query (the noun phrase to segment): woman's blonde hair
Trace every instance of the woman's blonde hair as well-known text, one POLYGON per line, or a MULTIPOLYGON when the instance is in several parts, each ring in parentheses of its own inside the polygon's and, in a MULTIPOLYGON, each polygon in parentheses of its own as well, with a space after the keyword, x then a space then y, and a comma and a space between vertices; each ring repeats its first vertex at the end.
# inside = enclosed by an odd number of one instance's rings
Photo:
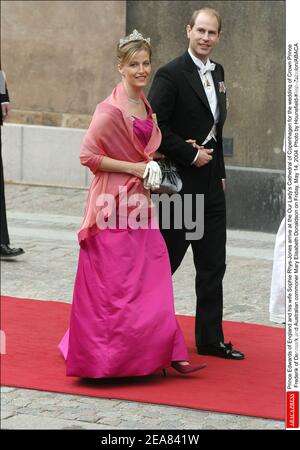
POLYGON ((148 52, 150 61, 151 61, 152 53, 152 49, 150 44, 145 40, 139 39, 141 40, 137 40, 128 42, 120 47, 118 44, 117 51, 117 56, 119 64, 123 64, 127 62, 132 58, 135 53, 144 50, 148 52))

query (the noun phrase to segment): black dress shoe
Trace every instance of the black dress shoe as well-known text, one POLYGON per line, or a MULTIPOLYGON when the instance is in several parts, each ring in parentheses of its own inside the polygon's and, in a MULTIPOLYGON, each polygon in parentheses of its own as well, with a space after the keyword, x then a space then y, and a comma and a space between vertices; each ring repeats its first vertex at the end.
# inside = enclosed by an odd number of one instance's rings
POLYGON ((0 256, 3 257, 15 257, 25 253, 23 249, 21 248, 10 248, 9 245, 5 244, 0 244, 0 256))
POLYGON ((220 343, 215 344, 211 344, 200 346, 198 346, 198 353, 202 355, 209 355, 216 356, 227 359, 241 360, 245 357, 243 353, 239 351, 232 348, 232 346, 231 342, 227 343, 220 342, 220 343))

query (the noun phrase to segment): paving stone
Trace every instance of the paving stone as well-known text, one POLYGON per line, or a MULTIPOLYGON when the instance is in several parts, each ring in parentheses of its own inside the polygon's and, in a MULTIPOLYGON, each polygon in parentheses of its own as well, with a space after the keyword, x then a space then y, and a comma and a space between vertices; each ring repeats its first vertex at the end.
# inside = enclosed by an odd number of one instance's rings
POLYGON ((1 406, 1 421, 8 418, 13 417, 15 413, 15 410, 13 409, 7 409, 2 403, 1 406))
POLYGON ((31 401, 28 399, 16 398, 11 401, 11 405, 12 405, 16 408, 26 407, 27 406, 31 405, 31 401))
POLYGON ((76 429, 110 429, 107 426, 98 424, 91 424, 87 422, 83 422, 47 417, 40 417, 32 415, 26 414, 20 414, 3 420, 1 425, 2 429, 46 429, 76 429))
POLYGON ((97 422, 97 423, 102 424, 116 428, 118 428, 120 424, 123 421, 119 418, 107 417, 101 417, 97 422))
POLYGON ((159 424, 160 429, 182 429, 184 426, 184 424, 178 421, 174 420, 175 421, 169 420, 162 420, 159 424))
POLYGON ((146 429, 148 428, 148 424, 142 420, 142 418, 141 417, 139 421, 122 420, 117 428, 120 429, 146 429))
POLYGON ((1 393, 10 393, 16 391, 16 388, 11 387, 1 386, 1 393))
POLYGON ((81 410, 79 413, 79 414, 76 419, 76 420, 94 423, 98 422, 99 420, 103 415, 103 413, 98 413, 94 411, 89 412, 85 410, 81 410))

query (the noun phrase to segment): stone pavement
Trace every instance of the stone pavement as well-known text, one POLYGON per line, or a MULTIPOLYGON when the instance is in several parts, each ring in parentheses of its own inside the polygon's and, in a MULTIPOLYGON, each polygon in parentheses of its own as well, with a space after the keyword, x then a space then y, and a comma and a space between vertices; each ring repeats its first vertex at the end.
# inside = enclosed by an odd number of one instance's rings
MULTIPOLYGON (((83 189, 76 189, 10 184, 6 184, 6 198, 11 246, 22 246, 27 254, 13 260, 1 260, 1 294, 28 298, 71 302, 74 278, 77 265, 78 249, 76 232, 81 222, 87 191, 83 189)), ((224 429, 285 429, 285 422, 183 408, 110 399, 104 399, 6 387, 2 387, 1 428, 6 429, 154 429, 160 430, 169 429, 185 430, 224 429)), ((227 270, 224 282, 224 319, 276 326, 268 320, 268 307, 274 243, 275 235, 262 233, 228 230, 227 270)), ((175 305, 177 313, 193 315, 195 311, 194 280, 194 271, 191 252, 188 252, 181 267, 174 276, 175 305)))

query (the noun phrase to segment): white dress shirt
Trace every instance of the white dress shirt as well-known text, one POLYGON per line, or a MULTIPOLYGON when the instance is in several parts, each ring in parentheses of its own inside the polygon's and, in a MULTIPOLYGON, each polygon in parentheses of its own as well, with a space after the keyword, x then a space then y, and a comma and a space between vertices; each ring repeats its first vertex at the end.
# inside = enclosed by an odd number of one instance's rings
POLYGON ((217 124, 219 119, 219 112, 218 101, 212 76, 211 71, 206 71, 206 65, 212 65, 209 58, 205 64, 198 58, 193 55, 190 49, 187 49, 190 55, 198 69, 199 76, 202 82, 211 110, 214 117, 214 123, 217 124))
MULTIPOLYGON (((189 54, 197 67, 199 76, 204 88, 208 101, 211 111, 214 117, 214 125, 210 131, 208 135, 201 145, 206 144, 212 137, 216 142, 216 125, 219 119, 219 109, 217 97, 214 84, 212 75, 210 70, 206 71, 209 65, 212 69, 215 65, 208 59, 205 64, 198 58, 194 56, 190 49, 188 49, 189 54)), ((196 156, 192 163, 193 164, 196 160, 199 154, 199 150, 196 156)))

